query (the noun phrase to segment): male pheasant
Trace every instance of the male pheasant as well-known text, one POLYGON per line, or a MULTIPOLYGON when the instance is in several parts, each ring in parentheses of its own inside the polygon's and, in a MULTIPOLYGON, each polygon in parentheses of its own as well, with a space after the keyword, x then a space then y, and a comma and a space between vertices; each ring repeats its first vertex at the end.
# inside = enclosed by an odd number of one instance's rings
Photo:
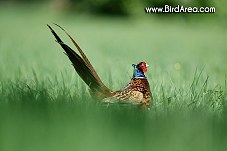
POLYGON ((52 28, 48 25, 47 25, 56 39, 57 43, 63 48, 66 54, 72 63, 76 71, 82 79, 89 87, 90 94, 95 97, 101 99, 105 102, 109 102, 110 103, 115 102, 126 103, 139 104, 147 106, 149 106, 152 101, 153 101, 152 94, 150 90, 149 83, 144 73, 147 72, 148 63, 147 65, 145 62, 141 62, 137 64, 132 65, 134 69, 133 76, 131 80, 127 86, 122 89, 117 91, 113 91, 106 87, 103 83, 93 67, 82 50, 79 46, 74 40, 63 28, 56 24, 59 27, 66 33, 78 50, 81 55, 81 56, 73 50, 63 42, 52 28))

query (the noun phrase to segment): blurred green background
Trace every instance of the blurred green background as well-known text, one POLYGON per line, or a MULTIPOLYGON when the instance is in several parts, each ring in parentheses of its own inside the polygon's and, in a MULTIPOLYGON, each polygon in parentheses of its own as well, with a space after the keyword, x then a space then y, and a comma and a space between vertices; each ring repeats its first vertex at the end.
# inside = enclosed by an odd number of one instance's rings
POLYGON ((53 0, 46 1, 23 0, 2 0, 0 4, 0 115, 0 151, 36 151, 41 150, 54 151, 63 150, 67 151, 78 150, 161 150, 203 150, 207 151, 220 150, 224 151, 227 147, 227 132, 226 82, 227 64, 226 60, 227 52, 227 31, 226 27, 227 21, 227 11, 224 7, 227 3, 223 0, 216 1, 212 0, 161 0, 157 1, 139 0, 53 0), (46 24, 50 24, 62 38, 64 42, 74 48, 67 36, 51 23, 56 23, 64 27, 79 44, 84 51, 105 84, 115 90, 120 89, 128 83, 132 75, 132 63, 145 61, 150 65, 147 74, 155 101, 150 110, 144 110, 137 106, 115 104, 107 105, 91 98, 86 87, 75 72, 69 61, 55 41, 46 24), (145 14, 144 7, 161 6, 165 4, 175 5, 216 7, 216 13, 196 14, 145 14))

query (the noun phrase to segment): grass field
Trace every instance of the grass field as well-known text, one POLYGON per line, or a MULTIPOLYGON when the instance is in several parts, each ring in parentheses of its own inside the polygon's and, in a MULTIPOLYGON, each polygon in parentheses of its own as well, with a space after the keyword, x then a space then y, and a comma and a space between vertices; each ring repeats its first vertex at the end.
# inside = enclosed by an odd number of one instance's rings
MULTIPOLYGON (((170 151, 185 150, 202 150, 206 151, 223 150, 227 149, 227 112, 226 101, 227 45, 226 41, 227 30, 222 21, 205 19, 201 20, 196 19, 192 20, 170 19, 148 16, 140 18, 111 18, 83 15, 72 15, 62 14, 40 7, 1 7, 0 12, 1 23, 0 35, 0 151, 36 151, 45 150, 49 151, 96 150, 123 151, 144 150, 166 150, 170 151), (155 100, 151 110, 145 111, 136 106, 124 106, 117 104, 106 106, 99 101, 91 99, 86 87, 74 71, 66 56, 62 53, 62 49, 58 46, 46 25, 54 22, 60 24, 76 39, 92 63, 105 84, 115 90, 121 88, 129 82, 132 74, 131 64, 145 60, 150 66, 147 74, 155 100)), ((52 25, 67 44, 73 46, 61 30, 52 25)))

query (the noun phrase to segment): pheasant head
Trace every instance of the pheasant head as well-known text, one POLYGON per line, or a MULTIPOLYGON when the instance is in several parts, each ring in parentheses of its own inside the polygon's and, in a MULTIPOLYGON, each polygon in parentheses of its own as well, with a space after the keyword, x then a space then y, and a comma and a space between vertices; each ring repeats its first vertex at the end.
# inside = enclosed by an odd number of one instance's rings
POLYGON ((147 77, 143 74, 146 72, 147 72, 147 68, 149 65, 144 62, 141 62, 137 64, 132 64, 132 65, 134 68, 133 74, 133 78, 145 78, 147 77))

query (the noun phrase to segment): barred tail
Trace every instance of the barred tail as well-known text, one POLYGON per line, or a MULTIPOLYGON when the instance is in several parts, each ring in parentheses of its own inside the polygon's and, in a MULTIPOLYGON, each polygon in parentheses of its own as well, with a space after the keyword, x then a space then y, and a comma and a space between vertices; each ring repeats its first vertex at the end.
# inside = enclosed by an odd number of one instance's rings
POLYGON ((56 41, 64 50, 66 54, 72 63, 76 71, 82 79, 89 87, 92 93, 93 94, 97 95, 102 98, 108 97, 112 95, 111 90, 105 86, 98 75, 88 59, 79 46, 74 40, 63 28, 56 24, 59 27, 66 33, 78 50, 81 55, 81 56, 77 54, 77 53, 64 43, 52 28, 48 25, 47 25, 56 39, 56 41))

